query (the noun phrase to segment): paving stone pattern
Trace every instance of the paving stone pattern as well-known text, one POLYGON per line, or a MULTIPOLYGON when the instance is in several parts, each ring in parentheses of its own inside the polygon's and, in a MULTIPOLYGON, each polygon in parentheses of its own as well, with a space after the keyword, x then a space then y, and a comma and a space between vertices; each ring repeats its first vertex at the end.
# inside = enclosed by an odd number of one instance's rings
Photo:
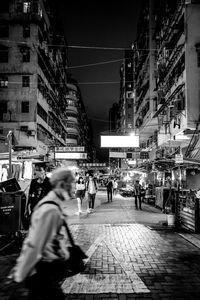
MULTIPOLYGON (((198 248, 199 242, 195 245, 195 235, 182 233, 177 233, 172 230, 165 230, 159 226, 158 222, 164 220, 165 216, 158 210, 151 206, 143 205, 143 211, 135 211, 133 199, 123 199, 116 197, 112 203, 106 204, 105 192, 100 195, 102 201, 101 205, 97 206, 94 214, 80 217, 74 215, 76 208, 76 202, 70 203, 67 208, 69 217, 70 228, 76 241, 88 255, 86 262, 86 268, 83 273, 71 278, 66 279, 63 283, 63 289, 66 294, 66 299, 73 300, 83 299, 84 300, 106 300, 159 299, 165 300, 184 299, 200 299, 200 249, 198 248)), ((0 256, 0 300, 27 300, 27 292, 23 284, 18 285, 14 284, 10 285, 6 285, 6 277, 15 260, 17 255, 0 256)))
POLYGON ((85 273, 73 278, 66 280, 63 285, 64 290, 72 293, 67 299, 76 299, 72 296, 78 297, 82 294, 90 294, 91 299, 97 299, 97 295, 102 296, 103 290, 107 292, 102 299, 108 297, 109 293, 117 294, 116 299, 120 299, 120 294, 124 294, 124 299, 200 299, 200 254, 199 249, 193 246, 175 233, 153 231, 143 225, 138 224, 98 225, 93 225, 85 225, 84 227, 87 232, 92 232, 91 236, 95 236, 93 232, 100 232, 104 239, 103 244, 98 247, 87 263, 87 267, 85 273), (120 258, 114 253, 113 248, 120 254, 120 258), (113 266, 118 266, 118 267, 113 275, 113 266), (91 267, 92 274, 89 272, 91 267), (102 253, 104 257, 102 260, 102 253))

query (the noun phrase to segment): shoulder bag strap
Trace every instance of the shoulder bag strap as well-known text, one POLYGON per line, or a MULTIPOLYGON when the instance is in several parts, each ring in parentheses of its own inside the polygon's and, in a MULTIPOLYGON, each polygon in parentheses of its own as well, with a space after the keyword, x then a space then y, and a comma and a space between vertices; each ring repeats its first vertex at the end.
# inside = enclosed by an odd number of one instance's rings
MULTIPOLYGON (((75 244, 74 240, 68 226, 66 221, 65 220, 64 218, 63 221, 63 225, 65 228, 70 242, 73 247, 75 244)), ((45 204, 52 204, 58 207, 61 213, 63 214, 63 213, 58 203, 57 203, 53 201, 48 201, 41 203, 39 206, 39 207, 45 204)))

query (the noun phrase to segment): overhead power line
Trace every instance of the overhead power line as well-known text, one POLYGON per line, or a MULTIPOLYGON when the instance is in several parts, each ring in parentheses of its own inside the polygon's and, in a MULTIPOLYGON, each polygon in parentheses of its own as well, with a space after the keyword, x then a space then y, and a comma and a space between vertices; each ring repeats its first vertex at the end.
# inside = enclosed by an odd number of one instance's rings
POLYGON ((113 60, 108 61, 100 62, 89 64, 75 66, 67 67, 67 69, 71 69, 80 68, 94 66, 108 64, 118 62, 126 60, 123 58, 119 59, 113 60))
POLYGON ((107 84, 118 84, 121 82, 119 81, 103 81, 101 82, 80 82, 77 84, 82 85, 92 85, 107 84))
POLYGON ((120 47, 109 47, 93 46, 87 46, 73 45, 69 45, 65 47, 69 48, 82 49, 102 50, 112 50, 121 51, 130 50, 130 48, 120 47))
MULTIPOLYGON (((78 45, 67 45, 55 44, 51 44, 45 43, 46 46, 60 48, 67 48, 82 49, 101 50, 108 50, 119 51, 132 50, 133 52, 142 51, 148 51, 146 52, 154 51, 158 51, 159 53, 160 49, 158 48, 136 48, 132 49, 131 47, 127 48, 128 47, 114 47, 92 46, 82 45, 84 46, 78 45)), ((0 43, 9 43, 20 44, 30 46, 34 44, 29 42, 24 41, 20 41, 7 39, 0 39, 0 43)), ((196 49, 195 45, 188 48, 191 49, 196 49)), ((174 50, 174 48, 168 48, 165 50, 174 50)), ((38 43, 35 45, 38 46, 38 43)))

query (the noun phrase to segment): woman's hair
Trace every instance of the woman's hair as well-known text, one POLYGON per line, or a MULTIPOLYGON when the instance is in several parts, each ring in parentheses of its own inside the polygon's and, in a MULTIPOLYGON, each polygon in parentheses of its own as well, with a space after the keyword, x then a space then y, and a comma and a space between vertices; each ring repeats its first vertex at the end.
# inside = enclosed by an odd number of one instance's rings
POLYGON ((68 168, 64 167, 60 167, 56 169, 52 172, 52 174, 50 178, 50 183, 54 189, 56 187, 60 184, 58 183, 62 184, 62 182, 65 182, 67 184, 67 188, 66 189, 70 196, 71 196, 72 183, 74 182, 74 176, 72 172, 68 168))
POLYGON ((78 184, 82 183, 79 181, 82 179, 84 183, 84 180, 82 176, 81 175, 77 181, 78 184))

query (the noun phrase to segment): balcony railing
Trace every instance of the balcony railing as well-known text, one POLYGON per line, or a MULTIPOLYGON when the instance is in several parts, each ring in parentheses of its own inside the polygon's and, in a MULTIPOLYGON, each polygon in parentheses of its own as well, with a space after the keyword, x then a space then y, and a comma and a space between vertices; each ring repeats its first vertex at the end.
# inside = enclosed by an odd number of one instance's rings
POLYGON ((167 60, 166 64, 162 64, 161 67, 158 67, 159 71, 158 72, 158 82, 159 84, 167 80, 167 75, 169 78, 170 73, 172 72, 174 67, 176 64, 176 63, 180 58, 183 53, 184 45, 185 44, 180 44, 182 45, 178 45, 173 51, 170 56, 165 59, 167 60))

